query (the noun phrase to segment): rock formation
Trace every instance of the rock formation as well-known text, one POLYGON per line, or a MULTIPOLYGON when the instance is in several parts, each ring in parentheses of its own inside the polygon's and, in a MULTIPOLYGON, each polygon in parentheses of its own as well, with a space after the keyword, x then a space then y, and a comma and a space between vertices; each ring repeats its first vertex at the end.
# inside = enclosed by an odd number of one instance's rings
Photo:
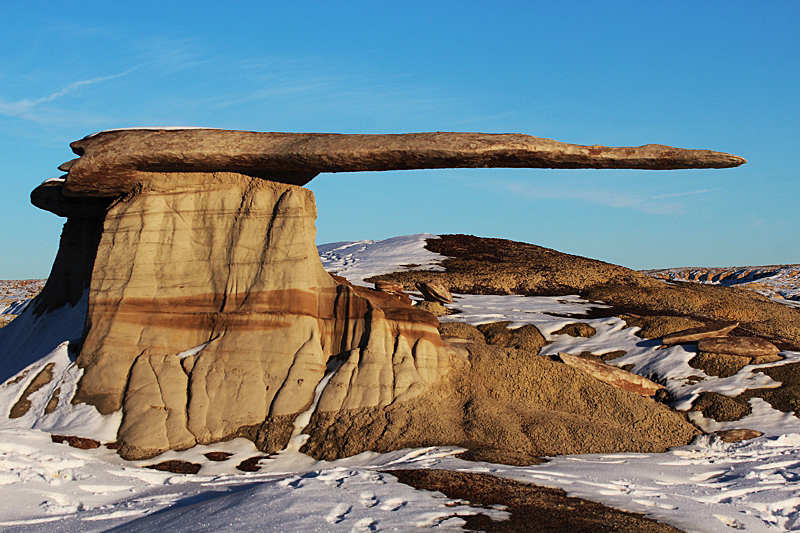
MULTIPOLYGON (((89 286, 84 332, 77 360, 84 372, 74 397, 50 400, 91 404, 101 413, 124 412, 118 435, 121 456, 144 459, 169 449, 181 449, 238 436, 253 438, 264 450, 285 445, 295 416, 310 407, 326 372, 331 378, 319 397, 316 414, 386 408, 427 394, 455 370, 470 365, 463 354, 444 343, 437 330, 438 320, 430 313, 414 308, 406 295, 361 288, 333 278, 322 269, 314 244, 316 210, 312 193, 301 186, 321 172, 460 167, 634 168, 651 169, 727 167, 743 164, 743 158, 704 150, 684 150, 658 145, 629 148, 572 145, 528 136, 443 133, 394 135, 281 134, 190 129, 109 131, 71 143, 79 158, 58 167, 68 172, 64 180, 45 183, 32 193, 33 204, 68 218, 62 242, 83 234, 80 262, 61 265, 35 305, 44 311, 55 296, 75 300, 89 286)), ((318 434, 313 447, 325 451, 318 434)))

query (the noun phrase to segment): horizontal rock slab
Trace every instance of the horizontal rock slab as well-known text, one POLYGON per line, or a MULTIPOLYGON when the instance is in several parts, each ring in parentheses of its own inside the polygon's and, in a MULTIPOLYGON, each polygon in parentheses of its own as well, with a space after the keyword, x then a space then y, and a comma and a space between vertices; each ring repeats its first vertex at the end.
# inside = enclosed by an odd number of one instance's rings
POLYGON ((749 357, 773 356, 778 354, 780 350, 775 345, 768 341, 755 337, 724 337, 718 338, 701 339, 698 343, 698 348, 701 352, 705 352, 734 355, 749 357))
POLYGON ((102 217, 112 202, 112 198, 94 197, 77 197, 65 196, 62 191, 63 180, 48 180, 37 187, 31 192, 30 199, 34 206, 62 217, 83 218, 89 218, 102 217))
POLYGON ((724 337, 729 333, 739 326, 738 322, 721 327, 700 327, 687 329, 667 335, 662 338, 662 344, 669 345, 698 342, 700 339, 724 337))
POLYGON ((162 130, 133 129, 105 131, 71 143, 72 150, 80 157, 58 167, 67 173, 65 191, 67 195, 116 196, 127 193, 135 185, 149 180, 153 172, 234 172, 295 185, 303 185, 322 172, 342 172, 445 168, 616 168, 662 170, 671 169, 736 167, 746 162, 742 157, 706 150, 689 150, 654 144, 636 147, 614 147, 577 145, 520 134, 434 133, 388 134, 271 133, 208 129, 162 130))
POLYGON ((383 292, 396 293, 400 293, 404 292, 404 285, 401 283, 392 282, 388 281, 377 281, 375 284, 375 289, 383 292))
POLYGON ((664 387, 643 377, 610 365, 565 353, 559 353, 558 358, 567 365, 582 371, 604 382, 616 387, 644 396, 653 396, 664 387))

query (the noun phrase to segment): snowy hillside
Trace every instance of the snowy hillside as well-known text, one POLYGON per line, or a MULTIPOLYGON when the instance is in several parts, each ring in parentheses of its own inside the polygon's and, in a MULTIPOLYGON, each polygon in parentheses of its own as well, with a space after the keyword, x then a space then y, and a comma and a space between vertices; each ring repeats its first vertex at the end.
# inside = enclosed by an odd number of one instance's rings
POLYGON ((800 265, 781 265, 779 266, 742 267, 715 268, 697 267, 687 267, 644 271, 647 275, 662 279, 676 281, 684 281, 732 286, 753 290, 786 305, 800 308, 800 265))
MULTIPOLYGON (((152 531, 412 531, 429 528, 435 531, 462 531, 463 516, 482 512, 499 521, 508 515, 503 508, 480 508, 451 500, 438 493, 416 490, 397 481, 391 470, 435 468, 484 473, 561 489, 573 495, 646 515, 687 531, 715 532, 800 530, 800 418, 777 410, 760 398, 750 399, 751 413, 741 420, 720 423, 691 411, 691 420, 707 431, 742 428, 761 431, 764 436, 732 444, 712 435, 701 436, 691 444, 660 454, 617 454, 562 456, 535 466, 508 466, 460 460, 453 448, 412 449, 384 454, 368 453, 332 462, 318 462, 300 453, 297 439, 286 450, 267 458, 245 439, 165 454, 147 461, 126 462, 105 446, 83 450, 52 442, 49 432, 94 437, 104 443, 112 441, 120 420, 91 413, 91 408, 60 402, 56 410, 40 421, 26 415, 10 417, 11 410, 23 397, 35 404, 43 404, 57 385, 65 396, 81 376, 65 343, 0 386, 0 530, 17 532, 152 531), (145 468, 169 460, 182 460, 199 465, 198 474, 177 474, 145 468), (34 388, 34 379, 49 366, 53 379, 43 388, 34 388), (252 458, 262 469, 246 473, 235 467, 252 458)), ((626 352, 609 363, 645 376, 662 375, 676 408, 686 410, 703 391, 733 396, 745 389, 779 385, 759 369, 800 362, 800 352, 781 351, 782 361, 745 367, 729 377, 711 376, 687 364, 697 353, 682 345, 667 346, 635 336, 636 330, 617 317, 579 319, 597 330, 590 338, 556 333, 577 316, 604 306, 575 296, 536 297, 456 294, 450 308, 459 312, 439 319, 474 324, 508 320, 512 327, 534 323, 549 343, 540 354, 626 352)), ((406 269, 439 269, 443 257, 424 249, 426 234, 376 241, 341 242, 318 247, 324 267, 358 285, 370 276, 406 269)), ((296 423, 295 434, 301 439, 302 422, 296 423)))

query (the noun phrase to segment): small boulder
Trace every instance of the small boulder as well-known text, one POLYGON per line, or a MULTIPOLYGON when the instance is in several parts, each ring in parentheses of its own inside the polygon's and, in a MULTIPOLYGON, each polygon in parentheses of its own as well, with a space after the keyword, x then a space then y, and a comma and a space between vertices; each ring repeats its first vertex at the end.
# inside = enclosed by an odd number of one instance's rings
POLYGON ((687 363, 691 366, 702 370, 709 376, 728 377, 732 376, 736 374, 747 365, 762 364, 774 362, 782 360, 782 356, 776 355, 751 357, 738 355, 715 353, 700 352, 687 363))
POLYGON ((483 335, 487 344, 499 346, 509 346, 512 337, 511 332, 507 326, 511 324, 511 321, 502 321, 500 322, 487 323, 478 325, 477 328, 483 335))
POLYGON ((416 287, 423 295, 426 300, 444 303, 453 303, 453 298, 448 288, 440 281, 431 281, 429 282, 417 282, 416 287))
POLYGON ((737 322, 723 327, 706 327, 706 326, 687 329, 666 335, 662 339, 662 343, 666 345, 689 343, 697 342, 702 339, 726 337, 731 331, 738 327, 739 323, 737 322))
POLYGON ((709 338, 701 339, 698 343, 698 348, 701 352, 705 352, 734 355, 738 356, 751 357, 776 356, 780 351, 775 345, 768 341, 755 337, 722 337, 720 338, 709 338))
POLYGON ((596 329, 587 323, 579 322, 566 325, 552 334, 561 335, 565 334, 574 337, 592 338, 596 333, 596 329))
POLYGON ((442 337, 454 337, 480 343, 485 345, 485 338, 482 332, 476 327, 469 324, 458 322, 442 322, 438 328, 442 337))
POLYGON ((711 433, 727 443, 734 443, 759 437, 763 435, 763 433, 759 431, 750 429, 732 429, 728 430, 722 430, 711 433))
POLYGON ((404 293, 404 285, 401 283, 381 280, 376 282, 375 283, 375 289, 383 292, 396 293, 404 293))
POLYGON ((567 365, 582 371, 605 383, 643 396, 652 397, 660 390, 664 389, 664 387, 641 376, 637 375, 607 364, 564 353, 559 353, 558 358, 567 365))
POLYGON ((437 317, 445 316, 453 313, 452 311, 445 307, 442 303, 438 302, 433 302, 425 300, 420 302, 416 304, 416 309, 421 309, 427 311, 437 317))
POLYGON ((729 397, 715 392, 703 392, 697 397, 690 411, 698 411, 702 413, 704 417, 713 419, 719 422, 726 422, 739 420, 750 414, 752 410, 748 402, 742 399, 729 397))
POLYGON ((511 338, 510 345, 516 349, 525 351, 532 354, 538 354, 543 346, 548 343, 536 326, 529 324, 510 330, 511 338))

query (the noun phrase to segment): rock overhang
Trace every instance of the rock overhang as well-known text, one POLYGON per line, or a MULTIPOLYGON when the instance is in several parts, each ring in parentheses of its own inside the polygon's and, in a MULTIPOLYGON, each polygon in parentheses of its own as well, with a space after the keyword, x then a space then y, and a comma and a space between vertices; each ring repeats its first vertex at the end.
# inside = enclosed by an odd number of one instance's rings
POLYGON ((579 168, 660 170, 700 168, 731 168, 747 162, 744 158, 722 152, 684 149, 654 144, 632 147, 583 146, 520 134, 498 134, 443 132, 393 134, 281 133, 192 128, 187 129, 110 129, 71 143, 72 149, 79 157, 63 164, 58 168, 67 173, 63 187, 64 195, 111 197, 125 194, 137 184, 151 180, 154 174, 167 172, 236 173, 294 185, 304 185, 320 173, 449 168, 534 168, 575 169, 579 168))

